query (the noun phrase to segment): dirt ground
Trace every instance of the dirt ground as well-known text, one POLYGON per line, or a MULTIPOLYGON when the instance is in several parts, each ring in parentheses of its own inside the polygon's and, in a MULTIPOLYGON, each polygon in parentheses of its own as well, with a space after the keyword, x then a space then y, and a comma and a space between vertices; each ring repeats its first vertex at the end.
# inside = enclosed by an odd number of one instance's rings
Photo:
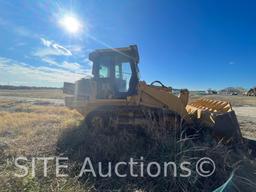
POLYGON ((243 136, 252 138, 256 139, 256 107, 244 106, 242 107, 234 107, 234 109, 237 115, 238 121, 239 121, 241 130, 242 130, 243 136))

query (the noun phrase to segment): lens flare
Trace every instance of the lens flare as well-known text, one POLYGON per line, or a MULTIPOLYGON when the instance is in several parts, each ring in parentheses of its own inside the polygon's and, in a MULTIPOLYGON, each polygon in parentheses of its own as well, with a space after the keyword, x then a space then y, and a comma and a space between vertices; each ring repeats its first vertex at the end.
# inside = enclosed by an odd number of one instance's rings
POLYGON ((67 31, 70 33, 75 34, 80 32, 82 28, 82 24, 76 17, 68 15, 67 15, 62 18, 61 18, 59 22, 62 27, 67 31))

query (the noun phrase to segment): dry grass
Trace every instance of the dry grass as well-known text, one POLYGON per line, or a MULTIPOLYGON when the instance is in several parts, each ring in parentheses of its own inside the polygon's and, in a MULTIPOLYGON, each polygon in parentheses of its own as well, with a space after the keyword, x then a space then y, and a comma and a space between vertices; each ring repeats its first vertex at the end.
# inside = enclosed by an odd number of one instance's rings
POLYGON ((6 96, 6 97, 10 96, 15 97, 21 97, 38 98, 57 99, 63 99, 64 97, 64 95, 61 89, 42 89, 20 90, 7 90, 1 89, 0 92, 0 96, 6 96))
MULTIPOLYGON (((0 124, 0 187, 1 191, 84 191, 85 189, 73 178, 60 179, 50 175, 48 178, 42 178, 42 173, 38 173, 34 179, 30 176, 22 178, 18 178, 14 176, 16 172, 13 160, 16 157, 20 156, 31 157, 54 156, 56 155, 56 144, 60 135, 65 129, 76 126, 82 119, 81 115, 74 111, 61 106, 39 106, 28 103, 17 103, 11 100, 1 100, 0 104, 0 124), (15 107, 11 110, 8 110, 7 106, 12 107, 15 103, 15 107), (7 108, 3 108, 4 105, 7 108)), ((53 169, 48 172, 52 172, 56 169, 53 169)))
MULTIPOLYGON (((102 129, 92 130, 83 123, 79 127, 67 130, 60 139, 58 143, 60 153, 63 153, 76 163, 74 167, 70 171, 74 174, 78 174, 82 163, 85 157, 91 157, 94 169, 97 170, 97 166, 98 162, 110 162, 114 163, 122 161, 128 162, 130 158, 139 159, 142 155, 144 158, 143 162, 145 166, 150 162, 157 162, 161 165, 165 162, 173 161, 178 164, 185 161, 191 162, 191 167, 195 167, 196 161, 202 157, 210 157, 215 163, 216 167, 216 171, 211 177, 203 178, 199 176, 193 168, 191 177, 185 178, 179 177, 175 178, 172 176, 165 177, 161 175, 155 178, 149 177, 145 174, 144 177, 140 177, 136 178, 128 176, 124 178, 115 177, 103 178, 99 177, 95 178, 88 175, 82 178, 81 181, 88 181, 99 191, 139 191, 144 192, 153 191, 170 191, 177 192, 184 191, 205 192, 212 191, 221 185, 228 179, 233 171, 238 179, 242 174, 246 182, 242 183, 239 180, 235 182, 239 190, 248 192, 256 190, 256 186, 250 186, 250 183, 256 182, 256 177, 253 173, 256 169, 255 163, 246 157, 246 152, 243 151, 243 146, 228 146, 217 143, 211 136, 205 127, 203 128, 204 132, 201 140, 185 139, 178 139, 175 130, 168 132, 160 127, 156 127, 156 123, 152 122, 148 127, 137 127, 133 129, 115 129, 111 127, 105 127, 102 129), (164 133, 160 139, 157 135, 164 133), (234 172, 237 169, 241 169, 241 171, 234 172), (248 177, 244 174, 252 174, 248 177)), ((136 166, 134 173, 139 173, 140 167, 136 166)), ((103 168, 103 172, 107 173, 107 166, 103 168)), ((123 168, 122 173, 127 173, 127 169, 123 168)), ((146 168, 144 167, 144 174, 146 168)))
POLYGON ((56 139, 62 130, 75 124, 78 118, 78 114, 73 111, 69 111, 63 107, 57 107, 31 106, 24 105, 16 107, 18 112, 0 112, 0 135, 5 136, 5 141, 7 137, 12 139, 7 139, 8 145, 12 153, 16 153, 18 155, 38 155, 38 153, 42 153, 51 152, 52 146, 56 141, 56 139), (18 146, 24 146, 21 148, 18 146))

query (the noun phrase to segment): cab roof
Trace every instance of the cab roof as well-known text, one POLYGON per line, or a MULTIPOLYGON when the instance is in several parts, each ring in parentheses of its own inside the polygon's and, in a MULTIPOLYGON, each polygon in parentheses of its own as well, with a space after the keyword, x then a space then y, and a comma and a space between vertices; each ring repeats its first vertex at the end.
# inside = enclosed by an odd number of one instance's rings
POLYGON ((108 57, 116 57, 120 59, 121 60, 125 61, 132 60, 137 64, 139 63, 139 55, 137 45, 131 45, 128 47, 117 48, 103 49, 97 49, 89 54, 89 59, 94 62, 99 59, 101 58, 108 57))

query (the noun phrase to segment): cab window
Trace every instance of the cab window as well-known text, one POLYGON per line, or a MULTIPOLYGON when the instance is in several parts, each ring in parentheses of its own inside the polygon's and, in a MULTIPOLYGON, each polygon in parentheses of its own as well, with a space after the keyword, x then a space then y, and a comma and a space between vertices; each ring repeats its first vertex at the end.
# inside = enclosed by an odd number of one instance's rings
POLYGON ((129 62, 122 62, 124 63, 120 63, 116 65, 115 66, 115 73, 116 85, 119 92, 127 92, 129 89, 129 84, 131 79, 132 73, 131 67, 129 62))
POLYGON ((110 71, 108 66, 104 65, 100 65, 99 70, 99 78, 109 78, 110 76, 110 71))
POLYGON ((115 78, 117 79, 121 78, 121 74, 119 73, 121 73, 120 68, 121 70, 121 65, 115 65, 115 78))

